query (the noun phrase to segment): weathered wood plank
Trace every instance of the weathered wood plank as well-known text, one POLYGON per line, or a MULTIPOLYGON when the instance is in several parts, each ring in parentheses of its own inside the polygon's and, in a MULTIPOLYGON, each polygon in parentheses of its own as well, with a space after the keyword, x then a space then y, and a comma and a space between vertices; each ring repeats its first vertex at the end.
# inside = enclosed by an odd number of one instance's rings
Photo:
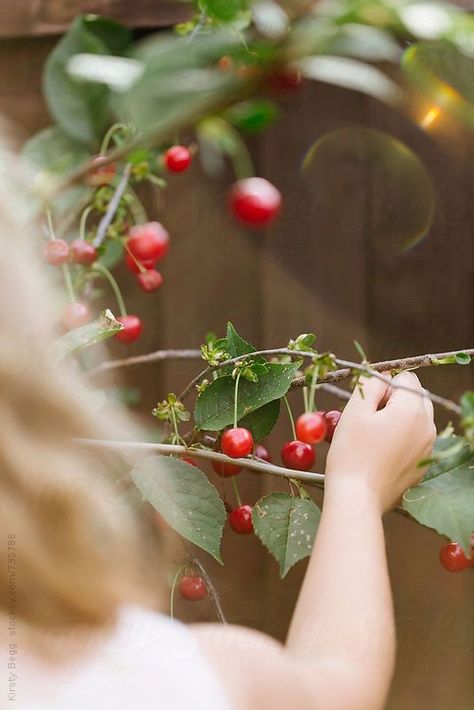
POLYGON ((150 28, 167 27, 184 20, 189 14, 189 6, 174 1, 136 0, 132 3, 127 0, 14 0, 16 2, 0 3, 0 37, 56 35, 65 31, 75 17, 80 14, 91 13, 108 16, 135 28, 150 28))

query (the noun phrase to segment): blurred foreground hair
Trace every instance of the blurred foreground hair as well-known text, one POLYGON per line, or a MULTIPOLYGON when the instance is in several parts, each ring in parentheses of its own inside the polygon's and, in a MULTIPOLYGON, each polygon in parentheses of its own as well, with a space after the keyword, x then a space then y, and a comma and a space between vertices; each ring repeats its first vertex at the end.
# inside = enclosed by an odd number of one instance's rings
MULTIPOLYGON (((0 572, 0 613, 14 613, 18 624, 38 637, 76 627, 95 628, 114 622, 119 605, 127 602, 152 603, 143 580, 144 558, 149 552, 128 501, 130 492, 120 479, 126 471, 123 461, 117 456, 74 444, 75 438, 134 438, 138 433, 125 411, 101 414, 72 359, 56 364, 51 361, 51 342, 57 335, 57 312, 65 302, 48 281, 49 268, 40 259, 44 237, 35 221, 35 201, 27 199, 26 179, 18 160, 3 145, 0 150, 0 530, 2 542, 0 572)), ((158 598, 159 589, 155 587, 154 598, 158 598)))

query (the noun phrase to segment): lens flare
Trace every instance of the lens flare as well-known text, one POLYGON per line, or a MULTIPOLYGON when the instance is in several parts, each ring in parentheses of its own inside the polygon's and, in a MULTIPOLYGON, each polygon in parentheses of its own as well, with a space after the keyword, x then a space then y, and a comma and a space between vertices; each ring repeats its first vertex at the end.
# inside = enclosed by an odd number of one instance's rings
MULTIPOLYGON (((395 256, 412 248, 424 238, 431 226, 434 214, 434 194, 432 182, 423 164, 413 151, 395 138, 378 130, 361 127, 352 127, 333 131, 323 136, 312 145, 305 156, 302 166, 302 173, 320 207, 327 214, 326 221, 334 233, 343 231, 348 240, 364 230, 376 249, 383 249, 385 253, 395 256)), ((425 123, 432 123, 438 118, 434 108, 425 117, 425 123)))

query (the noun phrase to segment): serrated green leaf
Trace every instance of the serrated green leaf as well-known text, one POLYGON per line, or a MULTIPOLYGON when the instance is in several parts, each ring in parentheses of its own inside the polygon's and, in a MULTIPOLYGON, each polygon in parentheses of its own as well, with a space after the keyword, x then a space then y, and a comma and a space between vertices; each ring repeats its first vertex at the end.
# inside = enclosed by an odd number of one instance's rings
POLYGON ((454 472, 446 473, 422 482, 417 486, 408 490, 404 496, 402 506, 412 517, 420 523, 435 530, 442 535, 447 536, 451 541, 458 542, 469 555, 471 547, 470 542, 474 527, 474 466, 462 468, 454 472))
POLYGON ((207 552, 222 564, 220 545, 226 514, 224 506, 215 488, 198 468, 175 458, 153 455, 138 463, 132 471, 132 479, 146 500, 148 500, 170 526, 183 537, 207 552))
POLYGON ((303 499, 291 496, 285 493, 277 492, 264 497, 255 504, 252 517, 255 533, 279 564, 281 578, 283 578, 295 563, 309 555, 312 549, 321 514, 317 505, 310 499, 303 499))
POLYGON ((280 399, 272 401, 244 417, 239 421, 239 425, 248 429, 252 434, 254 441, 258 442, 270 434, 273 428, 278 420, 280 411, 280 399))
POLYGON ((94 321, 78 328, 71 330, 56 340, 52 345, 52 358, 57 362, 76 350, 82 349, 96 343, 100 342, 113 336, 123 328, 122 324, 116 320, 111 311, 107 310, 100 314, 98 318, 94 321))
MULTIPOLYGON (((295 376, 299 363, 286 364, 268 363, 268 372, 260 376, 257 384, 241 379, 238 392, 237 417, 239 421, 245 416, 274 400, 279 399, 286 394, 295 376)), ((197 428, 218 431, 233 423, 235 382, 231 376, 223 376, 210 383, 198 398, 196 403, 194 415, 197 428)))
POLYGON ((233 358, 241 356, 255 351, 255 347, 242 338, 237 332, 232 323, 228 321, 227 328, 227 334, 226 338, 228 350, 230 357, 233 358))
POLYGON ((100 55, 109 53, 107 47, 101 38, 95 35, 91 29, 94 22, 93 17, 77 17, 69 30, 58 43, 47 59, 43 79, 43 88, 50 112, 64 133, 74 140, 88 146, 95 147, 107 124, 109 91, 105 85, 80 82, 72 78, 67 71, 67 65, 72 56, 83 53, 100 55))
POLYGON ((474 451, 467 441, 463 437, 457 436, 444 437, 437 437, 433 450, 432 457, 433 461, 424 477, 425 481, 449 472, 454 473, 469 470, 474 466, 474 451))

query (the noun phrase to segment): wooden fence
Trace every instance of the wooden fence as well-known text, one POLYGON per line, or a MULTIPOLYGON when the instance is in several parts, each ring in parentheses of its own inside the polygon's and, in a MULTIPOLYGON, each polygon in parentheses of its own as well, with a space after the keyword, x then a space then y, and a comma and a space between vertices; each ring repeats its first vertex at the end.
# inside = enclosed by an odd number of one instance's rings
MULTIPOLYGON (((172 252, 164 268, 166 284, 157 297, 144 300, 129 279, 128 300, 145 314, 148 336, 130 352, 143 352, 161 347, 197 347, 207 330, 222 332, 229 318, 256 346, 278 346, 300 332, 316 331, 320 346, 353 357, 353 338, 362 341, 372 359, 465 347, 474 343, 474 239, 474 156, 472 137, 457 127, 454 139, 438 141, 436 127, 428 135, 410 120, 356 93, 313 83, 284 104, 281 121, 251 145, 259 173, 273 181, 284 193, 285 210, 281 221, 266 234, 247 233, 232 222, 225 212, 225 194, 231 177, 213 182, 201 174, 197 164, 190 173, 172 179, 159 213, 173 236, 172 252), (408 237, 420 228, 417 201, 422 214, 428 205, 420 185, 403 165, 397 179, 378 170, 377 155, 392 155, 393 145, 366 131, 383 131, 406 143, 425 165, 434 189, 434 222, 418 246, 404 251, 408 237), (336 140, 323 139, 305 170, 303 160, 317 140, 337 130, 336 140), (346 129, 363 127, 362 140, 346 129)), ((474 702, 472 597, 474 590, 474 574, 448 575, 437 562, 440 537, 393 513, 386 518, 387 544, 399 630, 398 670, 388 706, 389 710, 469 710, 474 702)), ((57 37, 77 13, 86 11, 112 15, 136 27, 159 28, 183 17, 183 5, 143 0, 133 2, 106 0, 44 1, 22 0, 0 6, 0 110, 11 119, 18 135, 24 138, 49 123, 40 88, 42 64, 57 37)), ((226 530, 224 545, 225 568, 206 562, 222 594, 228 620, 257 627, 283 639, 305 568, 301 564, 279 583, 275 564, 254 538, 237 538, 226 530)), ((127 372, 128 382, 144 387, 144 412, 169 390, 178 390, 196 370, 191 363, 162 363, 127 372)), ((439 368, 423 374, 423 382, 453 399, 473 384, 471 368, 439 368)), ((255 475, 242 475, 244 497, 251 501, 276 485, 255 475)), ((213 618, 211 607, 188 608, 182 603, 177 611, 188 620, 213 618)), ((275 457, 288 428, 283 421, 269 444, 275 457)), ((321 405, 331 404, 321 396, 321 405)))

